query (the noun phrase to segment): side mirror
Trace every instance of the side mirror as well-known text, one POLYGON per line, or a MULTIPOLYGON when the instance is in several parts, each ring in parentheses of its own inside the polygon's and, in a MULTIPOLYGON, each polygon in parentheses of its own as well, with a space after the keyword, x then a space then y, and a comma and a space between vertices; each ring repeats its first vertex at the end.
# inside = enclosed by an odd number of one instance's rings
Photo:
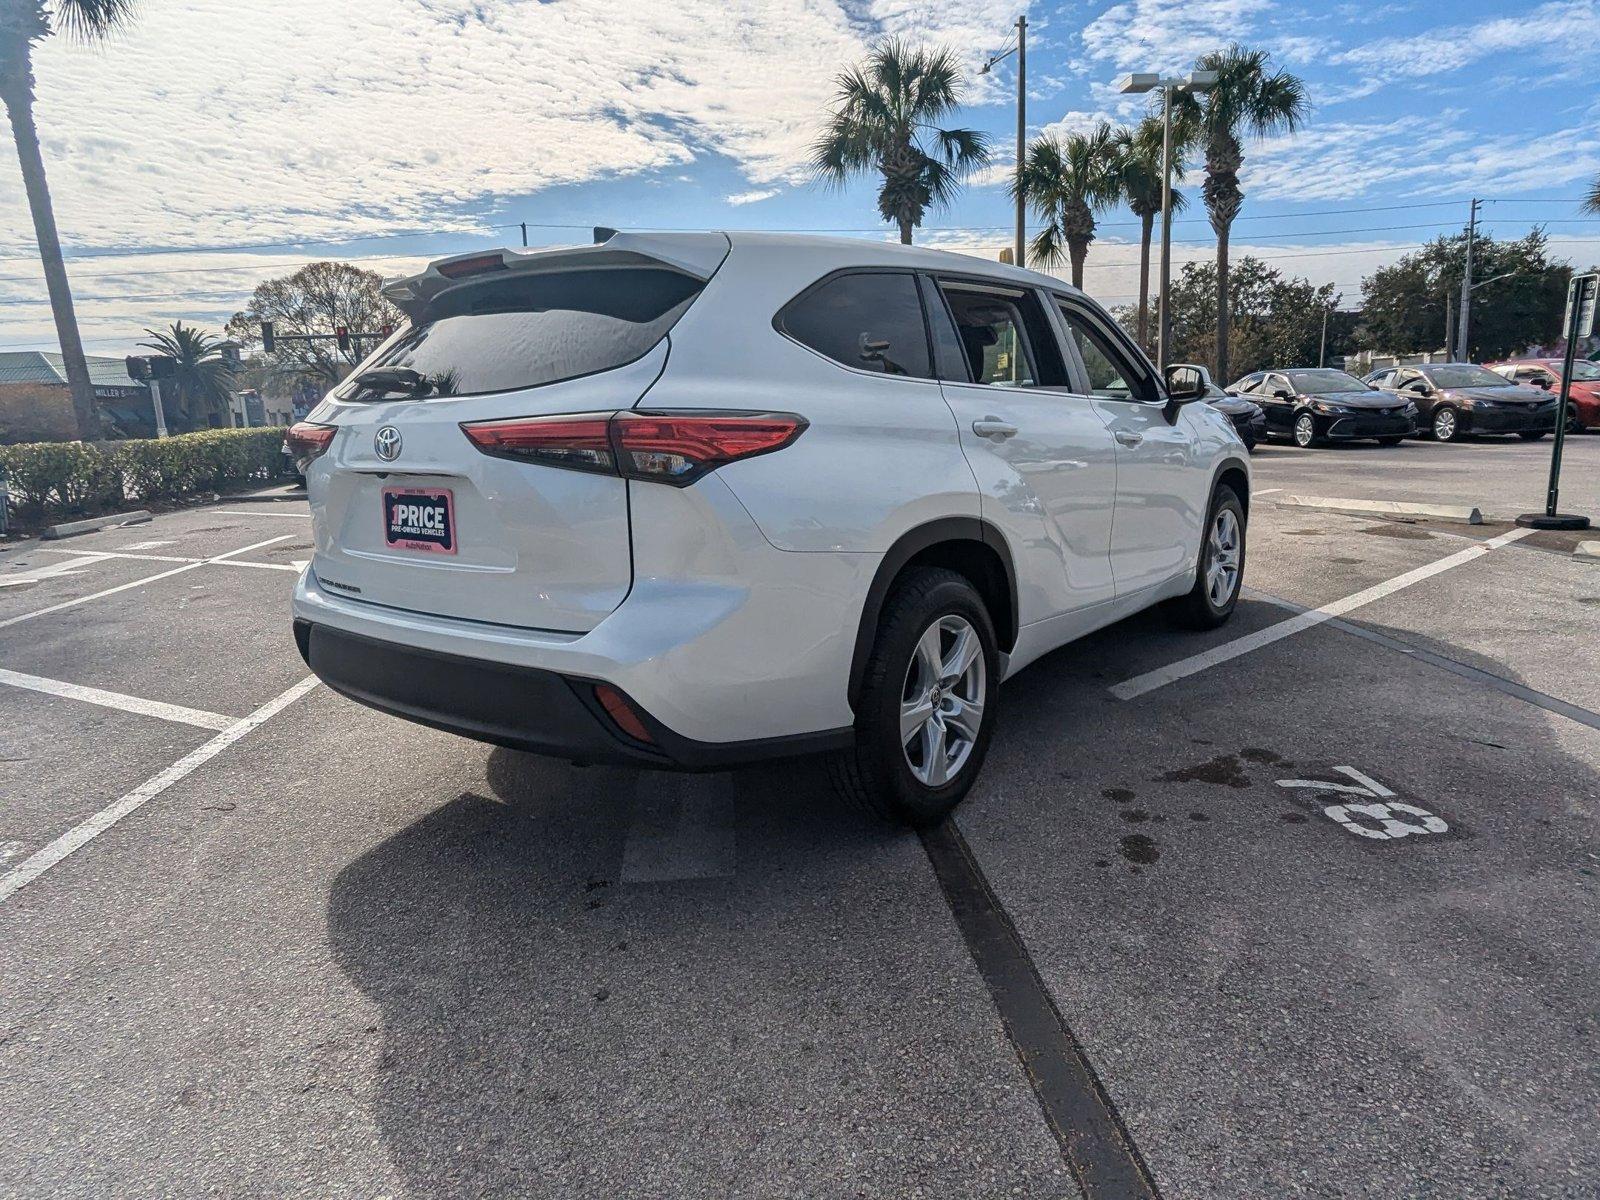
POLYGON ((1553 379, 1547 376, 1540 376, 1534 380, 1535 384, 1539 387, 1546 390, 1550 390, 1553 385, 1553 379))
POLYGON ((1169 365, 1165 371, 1165 382, 1168 400, 1170 404, 1180 405, 1190 403, 1204 398, 1207 393, 1204 375, 1198 368, 1188 365, 1169 365))
POLYGON ((1290 399, 1290 393, 1282 388, 1272 390, 1272 396, 1277 399, 1286 401, 1290 399))

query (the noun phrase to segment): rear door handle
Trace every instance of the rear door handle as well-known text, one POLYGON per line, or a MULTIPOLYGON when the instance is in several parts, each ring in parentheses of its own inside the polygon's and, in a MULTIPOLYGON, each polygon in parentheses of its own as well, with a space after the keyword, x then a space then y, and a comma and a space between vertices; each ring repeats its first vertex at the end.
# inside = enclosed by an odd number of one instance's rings
POLYGON ((1018 434, 1018 427, 991 415, 983 419, 973 421, 971 427, 974 433, 983 437, 993 437, 1000 441, 1018 434))
POLYGON ((1115 439, 1124 446, 1131 447, 1137 446, 1144 440, 1142 434, 1133 431, 1119 430, 1114 433, 1115 439))

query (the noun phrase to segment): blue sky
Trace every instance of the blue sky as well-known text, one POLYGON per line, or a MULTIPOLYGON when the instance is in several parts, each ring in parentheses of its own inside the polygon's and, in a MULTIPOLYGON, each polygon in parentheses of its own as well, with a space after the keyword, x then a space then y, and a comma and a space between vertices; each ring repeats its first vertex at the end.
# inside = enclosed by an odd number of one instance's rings
MULTIPOLYGON (((895 0, 651 0, 285 0, 242 7, 225 0, 144 0, 135 26, 103 50, 55 40, 39 53, 39 124, 90 352, 125 353, 144 328, 180 318, 218 327, 259 280, 314 257, 345 257, 394 276, 437 254, 521 238, 513 224, 528 220, 533 244, 585 240, 590 225, 805 229, 883 236, 867 181, 835 193, 807 182, 804 156, 839 69, 887 33, 955 46, 975 73, 964 121, 994 136, 997 165, 949 210, 931 215, 921 240, 990 257, 1009 241, 1010 207, 1002 184, 1014 142, 1014 79, 1009 62, 982 79, 974 71, 988 53, 1005 48, 1017 10, 963 0, 934 4, 895 0)), ((1464 221, 1469 196, 1484 197, 1490 230, 1511 237, 1546 222, 1558 254, 1585 266, 1600 260, 1600 222, 1580 217, 1573 200, 1600 169, 1600 107, 1591 84, 1600 2, 1304 4, 1278 0, 1131 0, 1117 4, 1030 4, 1029 123, 1034 134, 1138 117, 1142 101, 1117 95, 1111 83, 1127 70, 1183 68, 1198 54, 1236 39, 1266 48, 1309 83, 1315 111, 1306 130, 1247 150, 1244 213, 1234 232, 1235 254, 1258 253, 1286 271, 1337 284, 1353 305, 1363 274, 1464 221)), ((0 156, 0 348, 54 345, 10 145, 0 156)), ((1126 210, 1107 212, 1089 260, 1088 290, 1112 304, 1135 293, 1136 231, 1126 210)), ((1176 229, 1179 258, 1208 256, 1210 231, 1195 209, 1176 229)))

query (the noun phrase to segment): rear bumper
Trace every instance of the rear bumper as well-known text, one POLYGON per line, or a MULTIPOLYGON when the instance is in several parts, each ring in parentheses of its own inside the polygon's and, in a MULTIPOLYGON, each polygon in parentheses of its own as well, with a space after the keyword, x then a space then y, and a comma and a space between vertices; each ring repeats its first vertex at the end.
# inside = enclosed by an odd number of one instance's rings
POLYGON ((627 734, 608 715, 594 692, 596 681, 545 669, 499 663, 416 648, 363 636, 305 619, 294 620, 294 636, 307 665, 329 687, 347 697, 391 715, 481 741, 570 760, 676 770, 718 770, 752 762, 825 751, 849 744, 851 729, 736 742, 703 742, 677 735, 624 692, 624 697, 651 737, 647 743, 627 734))

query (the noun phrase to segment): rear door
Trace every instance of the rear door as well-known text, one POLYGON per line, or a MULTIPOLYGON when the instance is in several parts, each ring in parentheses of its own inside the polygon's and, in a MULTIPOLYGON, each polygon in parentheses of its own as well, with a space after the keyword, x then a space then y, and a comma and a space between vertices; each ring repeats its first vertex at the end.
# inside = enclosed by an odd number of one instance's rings
POLYGON ((1039 294, 1030 289, 942 277, 936 285, 923 279, 946 400, 956 415, 962 446, 977 478, 985 517, 1004 530, 1017 558, 1023 622, 1086 608, 1114 597, 1109 552, 1117 466, 1116 453, 1104 419, 1091 399, 1072 394, 1060 350, 1039 294))
POLYGON ((310 417, 339 428, 329 449, 307 473, 317 539, 312 571, 329 590, 352 599, 447 617, 577 633, 591 628, 623 601, 632 583, 627 481, 619 477, 492 457, 467 440, 462 423, 555 414, 601 413, 632 407, 660 374, 667 356, 666 332, 700 293, 705 280, 666 264, 567 266, 546 270, 504 270, 445 289, 418 310, 414 321, 385 344, 310 417))

